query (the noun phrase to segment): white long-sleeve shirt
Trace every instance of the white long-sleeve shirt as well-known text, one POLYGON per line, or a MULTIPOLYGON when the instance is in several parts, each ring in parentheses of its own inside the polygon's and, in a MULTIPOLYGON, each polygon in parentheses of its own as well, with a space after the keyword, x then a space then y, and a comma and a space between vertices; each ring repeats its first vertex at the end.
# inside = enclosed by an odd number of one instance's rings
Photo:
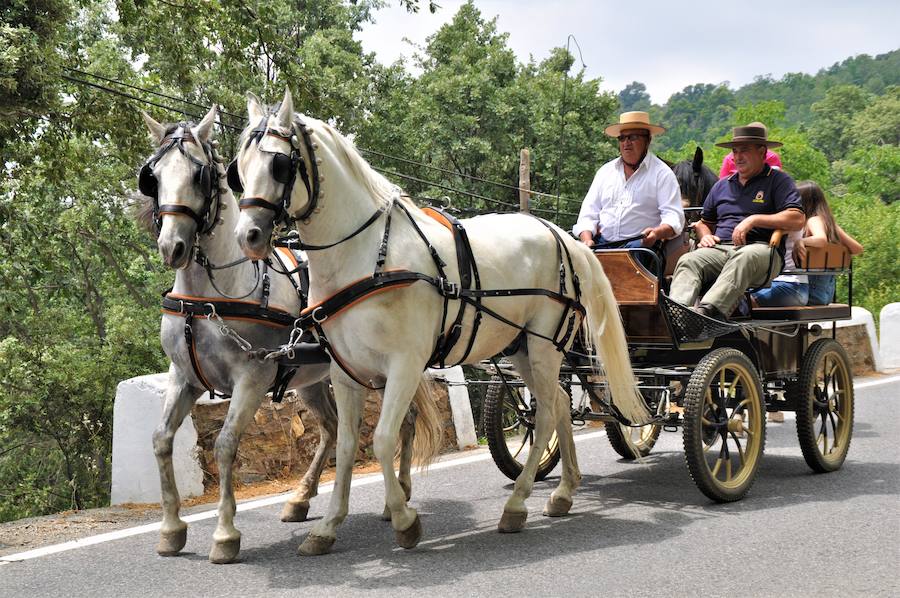
POLYGON ((670 168, 652 153, 648 152, 638 169, 629 179, 625 180, 624 165, 620 157, 604 164, 597 172, 583 202, 573 233, 577 236, 584 231, 589 231, 594 235, 600 230, 607 241, 616 241, 640 235, 647 228, 669 223, 676 235, 682 232, 685 222, 680 190, 676 177, 670 168))

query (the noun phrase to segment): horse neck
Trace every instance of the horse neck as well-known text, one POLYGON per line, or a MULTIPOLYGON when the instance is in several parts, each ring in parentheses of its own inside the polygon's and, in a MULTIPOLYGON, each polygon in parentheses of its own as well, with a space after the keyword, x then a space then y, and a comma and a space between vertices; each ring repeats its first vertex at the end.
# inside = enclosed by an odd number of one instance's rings
MULTIPOLYGON (((382 205, 379 199, 372 196, 366 186, 345 172, 339 177, 329 170, 326 192, 320 199, 320 210, 309 217, 308 224, 299 221, 297 228, 304 243, 310 245, 326 245, 344 238, 369 219, 382 205)), ((318 300, 355 281, 371 275, 374 269, 379 246, 384 233, 385 219, 384 214, 358 235, 332 248, 307 251, 311 281, 311 299, 318 300)), ((406 218, 394 209, 391 230, 391 245, 397 236, 402 235, 402 227, 397 226, 400 219, 406 218)))
MULTIPOLYGON (((207 270, 192 258, 189 266, 176 272, 175 286, 172 288, 175 293, 201 297, 243 296, 251 289, 256 281, 256 269, 251 262, 246 261, 225 269, 213 271, 215 285, 211 282, 207 270)), ((198 244, 199 250, 206 256, 212 266, 221 266, 241 260, 244 256, 232 232, 235 227, 239 213, 237 202, 229 189, 225 187, 220 189, 219 203, 225 208, 219 210, 219 217, 223 220, 212 229, 215 234, 200 234, 198 244)), ((224 182, 224 170, 217 164, 220 174, 220 184, 224 182)))

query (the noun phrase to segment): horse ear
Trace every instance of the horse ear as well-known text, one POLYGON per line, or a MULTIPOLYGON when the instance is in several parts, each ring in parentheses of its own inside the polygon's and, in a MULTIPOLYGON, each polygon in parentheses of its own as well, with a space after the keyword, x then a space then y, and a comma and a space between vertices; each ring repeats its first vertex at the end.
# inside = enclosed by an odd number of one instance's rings
POLYGON ((294 112, 292 96, 289 89, 286 87, 284 97, 276 117, 278 125, 283 128, 290 128, 292 121, 294 112))
POLYGON ((217 114, 217 106, 214 104, 199 124, 192 131, 193 136, 201 143, 206 143, 209 139, 211 135, 213 125, 215 122, 217 114))
POLYGON ((265 117, 265 110, 262 105, 262 103, 257 96, 249 92, 247 94, 247 107, 249 119, 251 123, 255 123, 265 117))
POLYGON ((694 172, 700 172, 702 169, 702 167, 704 156, 702 148, 698 146, 695 151, 692 163, 692 168, 694 172))
POLYGON ((166 127, 155 120, 145 112, 142 109, 140 112, 153 140, 159 145, 165 136, 166 127))

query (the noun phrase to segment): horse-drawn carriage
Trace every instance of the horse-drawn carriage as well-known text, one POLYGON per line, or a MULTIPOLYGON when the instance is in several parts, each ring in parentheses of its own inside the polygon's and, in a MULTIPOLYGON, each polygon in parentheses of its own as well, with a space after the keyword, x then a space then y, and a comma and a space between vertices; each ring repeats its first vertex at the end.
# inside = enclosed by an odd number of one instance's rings
MULTIPOLYGON (((767 412, 795 411, 799 446, 808 465, 817 473, 838 470, 846 457, 852 433, 854 407, 851 366, 832 325, 830 339, 819 322, 849 319, 850 303, 819 306, 754 308, 748 315, 725 322, 706 317, 669 299, 665 293, 668 278, 681 251, 658 254, 646 249, 599 249, 594 252, 612 283, 627 335, 629 352, 644 400, 657 417, 655 422, 644 426, 623 425, 608 407, 602 379, 593 376, 595 357, 580 350, 576 343, 560 373, 561 385, 570 396, 573 425, 602 420, 611 447, 626 460, 648 456, 662 431, 682 431, 685 459, 693 481, 705 495, 718 502, 741 500, 754 482, 764 450, 767 412)), ((535 406, 513 368, 494 360, 483 365, 493 376, 484 396, 483 424, 493 458, 502 472, 514 480, 531 443, 535 406)), ((852 276, 849 253, 839 244, 811 251, 797 273, 813 276, 848 275, 852 304, 852 276)), ((548 475, 560 458, 555 437, 541 456, 538 480, 548 475)))
MULTIPOLYGON (((516 369, 491 361, 497 383, 489 390, 484 412, 493 454, 503 472, 517 480, 497 526, 500 532, 518 532, 525 526, 533 483, 562 461, 560 480, 542 511, 548 517, 568 515, 580 480, 570 422, 604 421, 611 444, 626 459, 648 454, 661 430, 682 426, 688 467, 701 490, 716 501, 739 500, 755 479, 765 441, 765 411, 796 410, 801 448, 808 463, 817 471, 836 470, 845 458, 852 430, 853 404, 851 372, 842 348, 811 321, 848 318, 850 306, 755 310, 748 319, 721 323, 668 300, 665 284, 679 252, 638 260, 642 249, 591 251, 553 224, 525 215, 488 215, 459 222, 445 214, 427 213, 367 164, 351 142, 326 123, 295 113, 290 92, 271 110, 251 95, 238 155, 226 171, 210 140, 216 107, 196 126, 182 123, 168 127, 144 117, 159 148, 140 172, 139 187, 149 198, 163 260, 180 272, 162 325, 163 343, 173 362, 164 418, 154 437, 165 506, 158 553, 176 554, 185 546, 187 526, 178 514, 179 502, 171 461, 174 432, 204 387, 233 395, 226 424, 215 445, 221 478, 219 518, 210 560, 231 563, 239 552, 241 535, 232 522, 236 511, 230 473, 241 432, 270 385, 287 386, 276 364, 300 368, 293 385, 323 387, 329 375, 337 413, 322 393, 323 442, 313 466, 281 513, 285 521, 304 521, 331 438, 336 429, 336 481, 327 514, 316 522, 298 551, 306 556, 330 552, 347 512, 353 463, 367 388, 382 390, 382 407, 372 446, 385 480, 385 511, 401 547, 414 548, 423 534, 417 511, 408 505, 412 491, 409 469, 413 452, 427 463, 439 446, 440 424, 421 374, 427 365, 474 364, 503 352, 516 369), (257 266, 270 258, 271 241, 279 226, 295 230, 308 257, 309 303, 289 326, 279 324, 276 336, 262 329, 296 308, 272 316, 273 307, 300 301, 288 277, 276 282, 257 266), (311 330, 332 362, 295 360, 311 330), (521 445, 535 447, 523 464, 508 441, 514 428, 526 428, 521 445), (412 446, 411 417, 416 412, 418 450, 412 446), (212 234, 215 226, 235 233, 236 241, 212 234), (393 463, 399 442, 401 452, 399 476, 393 463), (527 400, 520 390, 526 383, 536 394, 527 400), (224 184, 243 195, 239 203, 224 184)), ((846 251, 832 246, 803 265, 809 275, 850 272, 846 251)))

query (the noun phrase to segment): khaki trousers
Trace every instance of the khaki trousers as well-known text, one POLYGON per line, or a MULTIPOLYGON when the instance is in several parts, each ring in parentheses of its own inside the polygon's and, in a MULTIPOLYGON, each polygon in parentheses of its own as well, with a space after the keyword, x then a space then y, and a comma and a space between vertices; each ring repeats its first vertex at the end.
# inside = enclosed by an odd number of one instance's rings
POLYGON ((693 306, 703 288, 710 289, 701 297, 701 303, 713 305, 725 315, 731 314, 739 299, 749 288, 764 286, 779 274, 783 267, 783 259, 777 251, 766 244, 756 243, 737 247, 730 245, 717 245, 711 248, 699 248, 682 256, 678 261, 671 284, 670 298, 684 305, 693 306))

